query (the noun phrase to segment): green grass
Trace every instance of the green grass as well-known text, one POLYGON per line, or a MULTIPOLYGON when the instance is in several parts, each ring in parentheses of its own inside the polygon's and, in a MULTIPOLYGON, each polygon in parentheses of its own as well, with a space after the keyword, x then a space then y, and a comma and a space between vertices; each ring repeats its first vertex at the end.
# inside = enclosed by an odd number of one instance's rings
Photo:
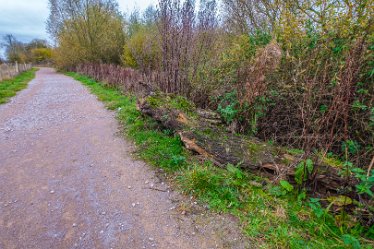
POLYGON ((373 248, 373 241, 367 238, 373 239, 374 228, 365 231, 361 226, 356 224, 344 226, 337 226, 335 218, 329 214, 320 206, 319 202, 306 200, 305 194, 294 191, 288 192, 280 186, 270 184, 262 185, 265 180, 259 177, 243 171, 235 166, 230 165, 225 169, 214 167, 210 162, 198 163, 183 146, 179 138, 167 130, 160 129, 155 121, 142 115, 136 108, 136 99, 132 96, 123 95, 120 91, 101 84, 84 76, 74 73, 68 73, 68 75, 80 81, 89 88, 100 100, 104 101, 109 109, 117 110, 119 120, 123 125, 125 135, 132 139, 138 146, 138 152, 139 156, 153 166, 162 168, 173 176, 176 186, 183 192, 195 197, 214 211, 233 214, 240 219, 243 230, 258 248, 316 248, 320 249, 327 248, 373 248))
POLYGON ((32 69, 22 73, 11 79, 0 81, 0 104, 3 104, 8 102, 11 97, 15 96, 17 92, 27 87, 28 82, 32 80, 35 76, 35 71, 36 73, 37 69, 32 69))
POLYGON ((99 100, 105 102, 108 109, 114 110, 118 110, 118 118, 123 125, 127 136, 134 140, 134 141, 139 148, 139 156, 146 161, 153 165, 156 165, 168 171, 175 171, 186 164, 186 158, 188 153, 184 150, 179 137, 169 135, 170 131, 157 129, 157 123, 152 119, 142 117, 140 112, 136 108, 136 100, 134 97, 121 95, 121 92, 115 89, 104 86, 88 78, 74 73, 68 73, 67 75, 71 76, 80 81, 85 85, 89 87, 92 93, 98 96, 99 100))

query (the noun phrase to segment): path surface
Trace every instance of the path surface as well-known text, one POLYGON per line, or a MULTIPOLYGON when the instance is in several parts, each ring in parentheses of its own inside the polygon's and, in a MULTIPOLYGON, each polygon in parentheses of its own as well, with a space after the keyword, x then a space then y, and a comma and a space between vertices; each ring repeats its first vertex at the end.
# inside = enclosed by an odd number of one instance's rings
POLYGON ((133 145, 118 135, 119 129, 114 113, 109 111, 78 82, 51 69, 43 68, 37 72, 36 78, 29 83, 29 87, 17 95, 10 103, 0 106, 0 248, 36 248, 40 249, 61 248, 215 248, 247 248, 237 232, 237 228, 232 218, 208 214, 189 201, 168 189, 167 184, 160 181, 154 172, 143 162, 132 158, 133 145), (193 214, 185 215, 181 214, 182 207, 193 214))

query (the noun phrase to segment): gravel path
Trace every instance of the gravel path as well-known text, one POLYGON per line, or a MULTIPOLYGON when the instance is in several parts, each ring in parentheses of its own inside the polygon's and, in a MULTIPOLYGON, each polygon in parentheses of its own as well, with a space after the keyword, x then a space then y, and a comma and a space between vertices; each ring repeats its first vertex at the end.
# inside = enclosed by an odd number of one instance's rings
POLYGON ((0 106, 0 248, 47 248, 214 248, 248 248, 248 245, 238 232, 237 222, 232 217, 210 214, 193 202, 169 190, 167 183, 163 183, 149 166, 131 156, 134 146, 118 135, 119 129, 114 113, 109 111, 78 82, 49 68, 43 68, 38 71, 35 79, 29 83, 29 87, 14 97, 10 103, 0 106))

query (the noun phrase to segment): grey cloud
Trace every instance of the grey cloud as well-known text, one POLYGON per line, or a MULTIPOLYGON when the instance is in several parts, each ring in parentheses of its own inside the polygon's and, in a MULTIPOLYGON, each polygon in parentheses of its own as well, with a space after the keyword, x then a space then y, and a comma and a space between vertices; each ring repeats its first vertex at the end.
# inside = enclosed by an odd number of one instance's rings
POLYGON ((38 38, 47 39, 48 36, 45 30, 45 22, 48 16, 48 0, 35 0, 31 1, 19 0, 0 0, 0 36, 7 34, 12 34, 18 39, 24 42, 29 41, 34 38, 38 38))

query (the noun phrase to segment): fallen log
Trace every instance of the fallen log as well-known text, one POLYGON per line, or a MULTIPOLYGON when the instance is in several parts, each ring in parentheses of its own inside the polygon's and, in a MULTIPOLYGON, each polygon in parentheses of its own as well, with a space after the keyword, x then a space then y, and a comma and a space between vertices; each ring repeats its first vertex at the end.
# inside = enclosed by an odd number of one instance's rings
MULTIPOLYGON (((260 170, 269 172, 277 176, 278 180, 283 179, 287 179, 293 182, 295 175, 295 166, 305 158, 290 155, 285 148, 270 145, 255 138, 243 135, 234 134, 227 131, 226 128, 217 121, 218 116, 210 111, 204 111, 198 110, 190 105, 185 105, 189 108, 179 108, 181 105, 175 103, 172 96, 158 93, 138 100, 137 107, 144 115, 147 115, 158 121, 163 127, 171 130, 180 136, 181 140, 187 149, 192 151, 209 159, 216 165, 220 167, 226 167, 227 164, 238 165, 243 169, 255 172, 260 170), (209 118, 216 120, 210 123, 209 118)), ((353 186, 357 183, 353 177, 341 177, 339 168, 324 163, 318 158, 312 158, 314 163, 314 169, 312 174, 309 174, 309 181, 315 183, 321 189, 322 188, 335 191, 343 186, 353 186)))

